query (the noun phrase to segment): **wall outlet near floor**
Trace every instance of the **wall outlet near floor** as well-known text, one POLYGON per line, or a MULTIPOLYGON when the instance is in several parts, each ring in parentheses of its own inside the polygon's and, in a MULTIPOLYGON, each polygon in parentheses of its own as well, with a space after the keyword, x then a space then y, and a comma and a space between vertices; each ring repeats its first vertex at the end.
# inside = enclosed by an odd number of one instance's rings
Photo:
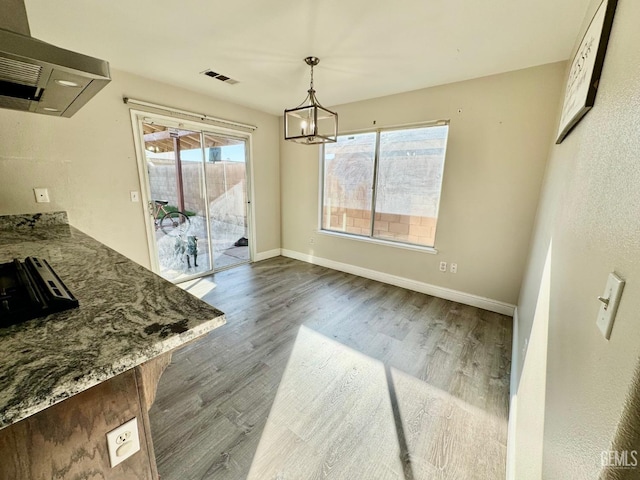
POLYGON ((457 273, 457 263, 451 263, 450 266, 450 272, 454 274, 457 273))
POLYGON ((131 456, 135 453, 140 450, 140 446, 137 419, 135 416, 134 418, 106 434, 109 457, 112 468, 131 456))
POLYGON ((442 261, 439 265, 439 270, 442 272, 446 272, 447 270, 447 262, 442 261))
POLYGON ((34 192, 37 204, 38 203, 48 203, 50 202, 49 193, 47 188, 34 188, 34 192))

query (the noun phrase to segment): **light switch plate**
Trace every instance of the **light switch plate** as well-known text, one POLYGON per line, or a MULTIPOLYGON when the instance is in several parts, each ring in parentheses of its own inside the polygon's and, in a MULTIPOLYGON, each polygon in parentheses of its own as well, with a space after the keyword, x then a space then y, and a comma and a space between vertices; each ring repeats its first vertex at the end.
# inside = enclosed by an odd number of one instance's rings
POLYGON ((608 279, 602 298, 596 324, 602 333, 604 337, 608 340, 611 334, 613 324, 620 300, 625 282, 619 276, 614 273, 610 273, 608 279))

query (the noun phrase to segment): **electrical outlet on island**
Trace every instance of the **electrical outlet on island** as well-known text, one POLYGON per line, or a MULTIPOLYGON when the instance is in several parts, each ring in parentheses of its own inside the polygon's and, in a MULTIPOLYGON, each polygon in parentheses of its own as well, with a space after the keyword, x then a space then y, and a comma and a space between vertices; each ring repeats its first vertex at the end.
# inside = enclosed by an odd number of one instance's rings
POLYGON ((112 468, 128 458, 140 450, 140 445, 137 421, 136 416, 134 418, 118 427, 106 434, 109 457, 112 468))

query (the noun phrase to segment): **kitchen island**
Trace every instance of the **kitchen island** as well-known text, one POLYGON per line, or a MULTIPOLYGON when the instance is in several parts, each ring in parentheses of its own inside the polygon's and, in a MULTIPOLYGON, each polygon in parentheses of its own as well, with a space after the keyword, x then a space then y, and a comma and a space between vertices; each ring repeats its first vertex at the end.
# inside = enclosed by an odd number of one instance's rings
POLYGON ((221 312, 69 225, 64 211, 50 214, 0 216, 0 264, 32 256, 46 259, 80 303, 80 307, 0 329, 0 479, 50 479, 83 478, 118 479, 157 479, 147 412, 153 402, 158 379, 170 360, 171 351, 224 324, 226 319, 221 312), (138 418, 141 450, 114 468, 110 468, 105 434, 134 417, 138 418))

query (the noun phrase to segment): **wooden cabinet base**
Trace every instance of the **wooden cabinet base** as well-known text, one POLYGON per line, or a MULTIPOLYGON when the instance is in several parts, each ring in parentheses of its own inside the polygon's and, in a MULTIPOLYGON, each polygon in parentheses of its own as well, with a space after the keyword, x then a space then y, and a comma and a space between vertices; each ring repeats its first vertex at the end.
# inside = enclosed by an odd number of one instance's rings
POLYGON ((32 416, 22 420, 0 431, 0 480, 64 480, 71 479, 94 480, 158 480, 157 471, 149 427, 148 410, 152 404, 159 378, 171 358, 170 354, 165 354, 149 362, 119 375, 32 416), (115 467, 110 466, 105 434, 134 417, 138 417, 138 424, 141 450, 115 467))

